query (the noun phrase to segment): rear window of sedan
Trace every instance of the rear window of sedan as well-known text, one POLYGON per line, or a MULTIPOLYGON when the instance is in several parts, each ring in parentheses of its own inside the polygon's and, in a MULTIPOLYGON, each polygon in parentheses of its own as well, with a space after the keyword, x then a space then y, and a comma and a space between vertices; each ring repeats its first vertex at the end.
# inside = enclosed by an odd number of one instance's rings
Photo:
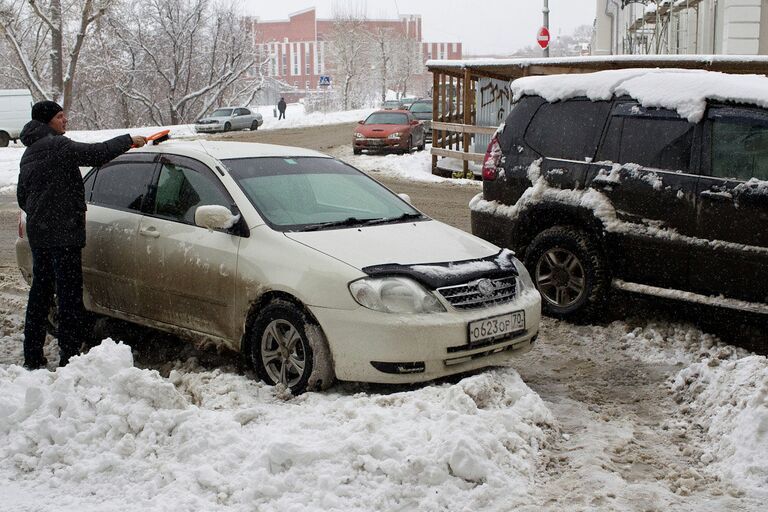
POLYGON ((422 102, 418 102, 414 103, 410 106, 410 111, 416 113, 432 113, 432 102, 426 103, 427 102, 420 103, 422 102))
POLYGON ((217 109, 210 115, 213 117, 222 117, 231 116, 232 114, 232 109, 217 109))
POLYGON ((407 114, 379 112, 371 114, 365 121, 365 125, 377 124, 381 124, 404 125, 409 123, 407 114))
POLYGON ((317 228, 322 225, 343 222, 348 226, 374 221, 396 220, 406 214, 418 216, 419 212, 399 197, 360 171, 333 158, 311 157, 261 157, 257 158, 226 159, 222 161, 262 217, 272 228, 283 231, 298 231, 317 228))

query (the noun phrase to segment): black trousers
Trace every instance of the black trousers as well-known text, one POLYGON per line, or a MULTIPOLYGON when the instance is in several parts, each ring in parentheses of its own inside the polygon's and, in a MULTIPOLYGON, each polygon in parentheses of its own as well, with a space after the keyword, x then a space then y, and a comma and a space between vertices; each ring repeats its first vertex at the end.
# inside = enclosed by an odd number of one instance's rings
POLYGON ((47 317, 56 293, 58 300, 58 342, 60 354, 60 366, 66 365, 71 357, 78 353, 86 331, 86 321, 83 300, 82 259, 80 247, 32 248, 33 266, 33 278, 27 307, 24 334, 24 348, 25 366, 30 367, 40 367, 44 360, 43 349, 46 333, 47 317))
POLYGON ((284 119, 285 117, 285 111, 280 111, 279 114, 278 120, 284 119))

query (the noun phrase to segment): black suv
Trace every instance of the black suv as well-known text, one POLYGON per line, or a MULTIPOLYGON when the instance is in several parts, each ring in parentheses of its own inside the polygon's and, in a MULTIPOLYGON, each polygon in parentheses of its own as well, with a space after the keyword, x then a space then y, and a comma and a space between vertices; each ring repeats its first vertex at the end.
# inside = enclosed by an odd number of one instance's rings
POLYGON ((674 111, 644 107, 628 96, 601 101, 573 98, 551 103, 538 96, 524 96, 515 103, 507 120, 489 145, 483 169, 483 193, 472 201, 472 233, 501 246, 512 248, 523 259, 541 293, 544 311, 555 317, 584 316, 599 310, 611 288, 744 310, 768 319, 768 180, 768 109, 736 103, 708 103, 702 119, 693 124, 674 111))

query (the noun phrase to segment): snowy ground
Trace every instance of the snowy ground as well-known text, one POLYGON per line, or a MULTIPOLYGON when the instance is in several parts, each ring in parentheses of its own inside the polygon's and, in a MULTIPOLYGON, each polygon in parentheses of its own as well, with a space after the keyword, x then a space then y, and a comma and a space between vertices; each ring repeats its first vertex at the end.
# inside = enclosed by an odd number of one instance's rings
MULTIPOLYGON (((537 349, 506 367, 422 386, 392 387, 340 384, 325 392, 292 397, 255 379, 234 354, 218 354, 175 342, 163 336, 125 343, 108 339, 64 368, 29 372, 20 367, 23 318, 27 288, 15 272, 0 273, 0 494, 3 510, 24 511, 333 511, 485 511, 534 510, 677 511, 764 511, 768 493, 768 362, 766 358, 729 346, 689 325, 643 319, 583 327, 544 318, 537 349)), ((404 156, 356 157, 339 148, 338 155, 363 168, 411 179, 432 180, 427 151, 404 156)), ((20 150, 0 149, 0 184, 14 188, 20 150)), ((98 140, 108 136, 102 132, 79 134, 82 140, 98 140)), ((49 361, 57 361, 55 342, 45 346, 49 361)))

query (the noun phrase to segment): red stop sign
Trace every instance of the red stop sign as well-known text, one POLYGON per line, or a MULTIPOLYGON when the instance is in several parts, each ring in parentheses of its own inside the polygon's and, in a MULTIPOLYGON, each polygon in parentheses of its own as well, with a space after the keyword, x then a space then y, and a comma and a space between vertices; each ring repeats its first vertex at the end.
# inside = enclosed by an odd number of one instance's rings
POLYGON ((546 49, 548 47, 550 39, 550 34, 549 30, 545 27, 541 27, 537 33, 537 42, 542 49, 546 49))

